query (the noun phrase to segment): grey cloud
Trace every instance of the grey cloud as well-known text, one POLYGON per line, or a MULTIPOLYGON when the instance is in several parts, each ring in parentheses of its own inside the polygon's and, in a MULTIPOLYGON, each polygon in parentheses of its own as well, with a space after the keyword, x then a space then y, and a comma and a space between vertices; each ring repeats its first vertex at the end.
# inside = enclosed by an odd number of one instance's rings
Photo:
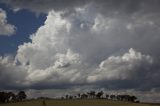
MULTIPOLYGON (((80 85, 85 86, 90 85, 90 88, 101 88, 119 90, 128 90, 133 89, 140 92, 144 91, 149 92, 155 89, 158 94, 159 92, 159 77, 160 73, 159 60, 160 49, 159 44, 160 39, 159 35, 160 31, 159 26, 159 5, 160 1, 158 0, 107 0, 77 1, 67 1, 67 3, 60 1, 38 1, 33 0, 29 2, 28 1, 12 0, 6 0, 2 2, 5 2, 17 9, 28 9, 39 13, 42 12, 48 13, 47 19, 41 27, 30 37, 33 42, 25 43, 19 46, 15 59, 21 64, 13 67, 24 67, 27 73, 23 76, 25 79, 18 77, 15 81, 22 79, 22 84, 24 81, 26 85, 21 85, 27 88, 38 89, 65 89, 75 87, 80 85)), ((9 70, 3 63, 1 66, 5 70, 9 70)), ((10 76, 10 74, 3 74, 1 75, 10 76)), ((4 70, 0 73, 5 73, 4 70)))
POLYGON ((112 17, 106 17, 105 15, 98 13, 94 11, 95 5, 91 4, 80 8, 76 8, 73 13, 67 16, 63 17, 63 13, 52 11, 48 13, 47 19, 44 23, 44 25, 39 28, 36 33, 31 36, 32 42, 26 43, 20 45, 15 58, 15 61, 18 61, 21 65, 26 67, 27 73, 25 79, 27 86, 38 89, 43 88, 44 85, 49 88, 56 87, 56 85, 61 88, 61 84, 75 85, 82 84, 87 84, 87 78, 92 75, 92 72, 97 71, 97 67, 105 60, 111 56, 119 56, 127 51, 131 48, 135 48, 135 54, 138 51, 143 58, 137 61, 137 64, 131 62, 130 65, 134 66, 128 72, 128 63, 123 61, 116 65, 118 66, 112 68, 110 64, 114 64, 120 60, 115 59, 114 63, 111 63, 106 66, 106 72, 117 70, 117 72, 113 77, 113 79, 107 79, 107 76, 99 76, 100 79, 104 77, 104 81, 100 82, 99 79, 95 79, 95 84, 99 86, 99 82, 100 83, 106 82, 106 87, 121 89, 126 88, 132 88, 144 90, 146 89, 159 88, 159 85, 156 80, 157 80, 156 72, 159 76, 159 68, 158 66, 159 60, 155 58, 158 54, 159 47, 154 45, 158 42, 159 38, 157 34, 159 30, 152 20, 151 23, 148 19, 142 20, 136 19, 112 17), (153 60, 158 62, 152 64, 148 64, 147 55, 153 58, 153 60), (115 79, 117 75, 122 75, 128 75, 126 79, 115 79), (145 83, 148 79, 152 79, 151 81, 155 82, 154 84, 149 81, 149 83, 145 83), (125 69, 121 70, 121 65, 125 69), (129 85, 132 81, 133 85, 129 85), (113 82, 115 86, 111 86, 113 82), (150 70, 154 70, 151 73, 150 70), (135 83, 139 80, 139 83, 135 83), (151 36, 154 35, 155 37, 151 36), (153 48, 151 47, 156 46, 153 48))
POLYGON ((86 4, 92 3, 96 4, 96 10, 99 10, 106 14, 110 15, 114 15, 118 14, 119 16, 121 13, 121 16, 125 14, 132 14, 138 11, 145 12, 153 12, 158 11, 160 2, 159 0, 133 0, 118 0, 120 1, 114 0, 66 0, 45 0, 26 0, 1 0, 2 3, 5 3, 10 5, 15 9, 29 9, 36 12, 47 12, 53 9, 58 11, 61 10, 72 9, 76 7, 85 5, 86 4))
POLYGON ((134 51, 136 50, 131 49, 130 48, 129 53, 125 53, 124 55, 120 56, 111 56, 107 59, 101 62, 101 63, 98 69, 88 76, 88 81, 92 83, 96 83, 96 85, 101 85, 99 86, 105 87, 111 89, 130 89, 143 90, 141 91, 148 90, 148 91, 151 90, 153 88, 159 88, 160 85, 159 84, 157 81, 159 74, 159 70, 158 66, 156 72, 154 68, 158 64, 154 62, 152 58, 150 56, 144 55, 139 52, 134 51))
POLYGON ((27 0, 29 1, 23 0, 1 0, 2 3, 5 3, 11 5, 15 11, 22 9, 30 9, 31 11, 42 12, 46 13, 51 10, 53 9, 55 10, 59 10, 57 11, 61 10, 70 9, 77 6, 84 4, 85 4, 86 0, 80 0, 82 1, 76 0, 66 0, 68 1, 62 0, 44 0, 46 1, 42 0, 27 0))
POLYGON ((7 20, 7 16, 6 12, 2 9, 0 7, 0 36, 10 36, 14 34, 15 32, 16 27, 14 25, 8 24, 7 20))
POLYGON ((7 56, 5 57, 0 57, 0 86, 1 84, 0 88, 1 90, 12 89, 20 89, 25 87, 26 86, 25 81, 25 77, 27 76, 27 72, 23 66, 18 66, 14 64, 14 60, 12 56, 7 56))

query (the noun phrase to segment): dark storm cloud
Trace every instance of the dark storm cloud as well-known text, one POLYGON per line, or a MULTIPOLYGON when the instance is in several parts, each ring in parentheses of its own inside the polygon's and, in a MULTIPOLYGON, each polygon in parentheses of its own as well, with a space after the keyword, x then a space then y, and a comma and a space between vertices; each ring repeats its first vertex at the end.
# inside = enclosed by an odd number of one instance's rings
POLYGON ((159 0, 124 0, 66 0, 30 0, 1 0, 2 3, 5 3, 10 5, 15 9, 29 9, 33 11, 40 12, 47 12, 53 9, 56 10, 63 10, 70 9, 75 7, 82 6, 89 3, 93 3, 97 4, 97 9, 102 11, 103 12, 107 14, 114 14, 111 12, 115 11, 116 12, 121 11, 121 13, 119 13, 119 15, 123 13, 129 14, 134 13, 142 9, 143 9, 146 11, 158 11, 160 2, 159 0))
POLYGON ((22 9, 30 9, 32 11, 41 12, 45 12, 45 13, 53 9, 57 10, 61 10, 70 9, 80 5, 82 5, 86 3, 86 0, 80 0, 82 1, 76 0, 66 0, 68 1, 64 0, 26 0, 28 1, 24 0, 1 0, 2 3, 6 3, 12 6, 14 10, 15 8, 15 10, 22 9))

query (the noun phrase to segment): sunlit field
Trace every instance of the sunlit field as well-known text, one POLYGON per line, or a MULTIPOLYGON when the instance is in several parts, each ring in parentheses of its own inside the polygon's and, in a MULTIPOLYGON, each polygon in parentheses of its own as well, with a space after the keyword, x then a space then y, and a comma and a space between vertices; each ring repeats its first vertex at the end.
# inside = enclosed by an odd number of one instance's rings
POLYGON ((137 103, 123 102, 117 101, 113 101, 101 99, 102 100, 96 99, 86 99, 82 100, 45 100, 45 104, 43 101, 44 100, 38 100, 23 102, 14 103, 0 104, 0 106, 160 106, 160 104, 149 104, 137 103))

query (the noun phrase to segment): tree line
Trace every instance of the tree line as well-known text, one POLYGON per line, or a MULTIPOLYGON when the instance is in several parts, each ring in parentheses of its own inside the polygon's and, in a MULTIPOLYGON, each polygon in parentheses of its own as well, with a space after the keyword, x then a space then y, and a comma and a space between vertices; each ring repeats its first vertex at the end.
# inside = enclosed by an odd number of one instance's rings
POLYGON ((89 91, 91 92, 81 93, 77 93, 79 94, 72 96, 74 95, 66 95, 60 99, 105 99, 109 100, 122 101, 133 102, 136 103, 134 102, 138 103, 140 102, 137 98, 137 97, 133 95, 115 95, 111 94, 113 95, 106 94, 102 91, 97 92, 93 91, 89 91))
POLYGON ((23 101, 27 98, 27 96, 24 91, 20 91, 16 94, 12 92, 6 92, 2 91, 1 93, 0 91, 0 103, 16 102, 23 101))
MULTIPOLYGON (((116 95, 110 94, 112 95, 107 94, 102 91, 97 92, 95 91, 88 91, 90 92, 83 93, 79 93, 76 95, 69 95, 69 94, 62 97, 60 98, 63 99, 104 99, 111 100, 120 101, 124 101, 137 103, 141 102, 137 99, 137 97, 133 95, 116 95)), ((20 91, 16 94, 12 92, 0 92, 0 103, 18 102, 26 100, 27 96, 25 92, 24 91, 20 91)), ((39 97, 36 99, 43 99, 43 100, 47 99, 51 99, 52 98, 44 97, 39 97)))

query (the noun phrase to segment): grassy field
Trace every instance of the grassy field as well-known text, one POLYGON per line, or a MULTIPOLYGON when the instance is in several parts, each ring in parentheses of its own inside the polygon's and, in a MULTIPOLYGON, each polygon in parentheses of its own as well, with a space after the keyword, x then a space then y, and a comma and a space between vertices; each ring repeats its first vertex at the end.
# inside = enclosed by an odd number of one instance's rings
MULTIPOLYGON (((45 100, 45 105, 48 106, 160 106, 159 104, 147 104, 137 103, 121 102, 117 101, 101 100, 45 100)), ((0 105, 1 106, 44 106, 44 104, 42 100, 34 100, 36 101, 21 102, 17 103, 1 104, 0 105)))

